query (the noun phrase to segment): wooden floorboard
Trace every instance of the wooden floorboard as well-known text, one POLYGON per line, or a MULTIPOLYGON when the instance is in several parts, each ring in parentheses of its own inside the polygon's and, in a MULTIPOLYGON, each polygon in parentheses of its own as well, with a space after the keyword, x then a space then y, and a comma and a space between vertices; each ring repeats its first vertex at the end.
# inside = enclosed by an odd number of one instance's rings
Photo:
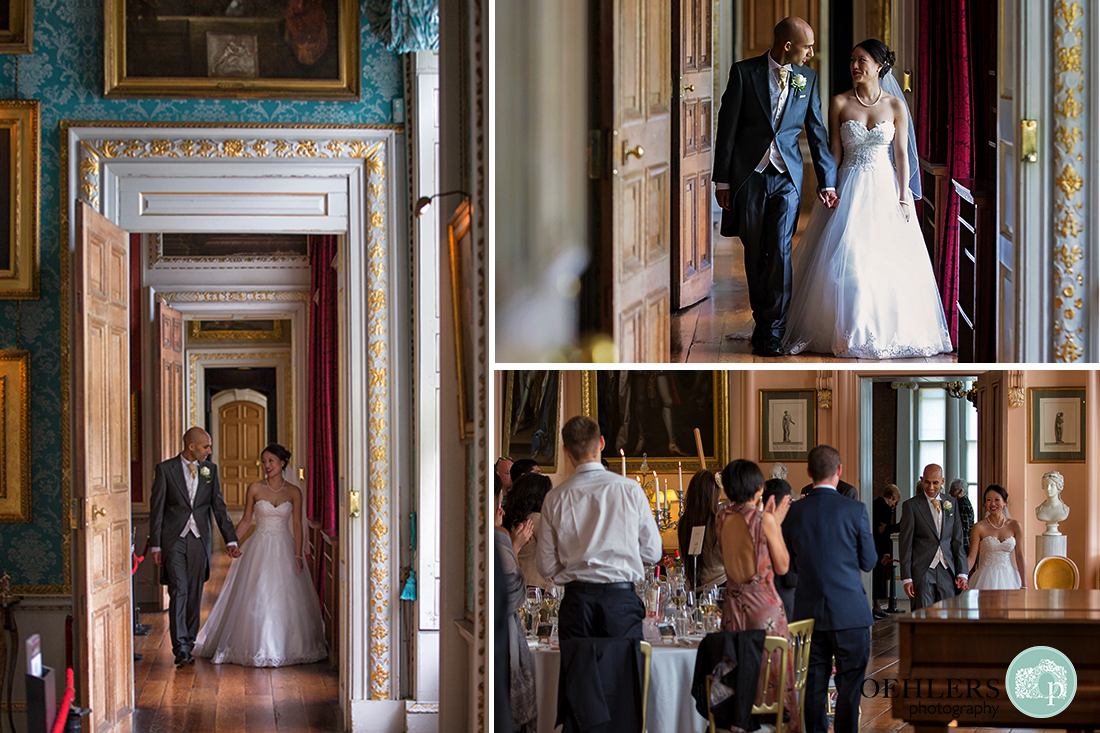
MULTIPOLYGON (((133 730, 137 733, 207 733, 269 733, 336 733, 341 730, 338 698, 338 671, 326 662, 280 668, 250 668, 227 664, 215 665, 204 659, 197 659, 195 665, 175 669, 166 613, 142 613, 141 621, 153 627, 146 636, 134 636, 135 651, 144 656, 134 665, 136 709, 133 718, 133 730)), ((215 602, 231 561, 223 553, 213 558, 211 577, 204 590, 201 618, 204 622, 215 602)))
POLYGON ((743 259, 743 247, 737 239, 720 237, 716 227, 713 234, 714 250, 714 282, 712 295, 696 304, 673 313, 671 320, 671 362, 705 364, 760 364, 863 363, 874 364, 889 363, 912 364, 935 363, 957 363, 956 354, 943 354, 931 357, 875 361, 850 358, 840 358, 827 354, 813 354, 805 353, 794 356, 767 358, 753 355, 749 341, 744 339, 727 339, 726 335, 741 329, 751 318, 743 259))

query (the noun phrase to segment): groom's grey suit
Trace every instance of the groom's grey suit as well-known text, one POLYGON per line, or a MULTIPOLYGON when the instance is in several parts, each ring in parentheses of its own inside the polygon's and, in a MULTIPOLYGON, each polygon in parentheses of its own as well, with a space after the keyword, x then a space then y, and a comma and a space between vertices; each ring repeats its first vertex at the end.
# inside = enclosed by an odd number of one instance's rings
POLYGON ((899 534, 900 571, 903 579, 913 579, 915 596, 910 603, 913 610, 927 606, 955 595, 956 576, 968 574, 967 557, 963 549, 962 534, 962 521, 954 504, 951 510, 944 509, 942 503, 952 501, 944 494, 937 495, 941 502, 942 526, 938 532, 933 511, 923 491, 903 503, 899 534), (940 549, 943 554, 943 562, 930 568, 940 549))
POLYGON ((756 324, 752 339, 755 347, 764 348, 782 341, 791 294, 791 242, 797 223, 803 176, 803 162, 797 137, 804 127, 820 189, 836 187, 836 164, 830 152, 828 134, 822 119, 817 75, 808 67, 792 66, 784 103, 777 109, 779 82, 766 54, 733 64, 719 113, 713 176, 713 182, 730 185, 731 207, 722 214, 721 235, 740 237, 745 247, 745 264, 751 306, 756 324), (785 172, 770 161, 761 166, 774 141, 785 172), (805 89, 795 89, 792 82, 800 75, 806 78, 805 89))
POLYGON ((173 654, 190 653, 199 629, 202 588, 209 575, 212 540, 212 516, 216 522, 226 544, 237 542, 234 525, 228 514, 221 491, 216 465, 204 460, 196 466, 196 490, 192 500, 179 454, 157 465, 151 493, 150 514, 150 546, 161 549, 163 556, 161 582, 168 585, 170 601, 169 616, 173 654), (198 538, 188 527, 193 516, 198 538))

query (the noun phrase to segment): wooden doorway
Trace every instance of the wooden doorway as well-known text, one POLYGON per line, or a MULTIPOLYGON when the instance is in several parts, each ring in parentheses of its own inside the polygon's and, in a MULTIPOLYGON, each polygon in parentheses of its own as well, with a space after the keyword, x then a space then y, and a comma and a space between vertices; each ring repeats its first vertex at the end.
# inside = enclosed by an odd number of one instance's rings
POLYGON ((268 443, 267 396, 251 390, 226 390, 215 395, 211 402, 212 428, 213 441, 221 478, 223 495, 227 506, 230 510, 244 510, 246 487, 264 478, 259 454, 268 443))

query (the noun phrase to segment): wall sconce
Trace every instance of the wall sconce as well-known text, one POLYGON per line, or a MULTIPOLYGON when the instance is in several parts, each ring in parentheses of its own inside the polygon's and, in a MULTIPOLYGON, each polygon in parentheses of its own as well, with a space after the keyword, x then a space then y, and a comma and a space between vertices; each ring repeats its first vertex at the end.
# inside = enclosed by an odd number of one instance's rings
POLYGON ((454 194, 462 194, 464 198, 469 199, 469 194, 461 190, 453 190, 455 191, 442 192, 427 196, 422 196, 417 200, 415 208, 415 215, 418 219, 423 212, 431 203, 433 199, 454 194))
POLYGON ((951 397, 957 399, 965 398, 969 402, 976 408, 976 402, 977 390, 973 387, 966 389, 964 383, 960 381, 954 381, 943 385, 944 391, 951 397))
POLYGON ((1020 383, 1022 372, 1018 370, 1013 370, 1009 372, 1011 385, 1008 390, 1008 401, 1010 407, 1023 407, 1025 404, 1025 392, 1020 383))
POLYGON ((817 407, 820 409, 831 409, 833 405, 833 393, 832 389, 819 389, 816 394, 817 400, 817 407))

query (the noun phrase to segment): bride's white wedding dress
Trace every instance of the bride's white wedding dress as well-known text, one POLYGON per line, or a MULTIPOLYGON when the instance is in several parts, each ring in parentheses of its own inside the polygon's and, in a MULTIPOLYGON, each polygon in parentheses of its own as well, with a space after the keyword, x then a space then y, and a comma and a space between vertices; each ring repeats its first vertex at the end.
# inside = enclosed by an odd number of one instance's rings
POLYGON ((792 295, 784 341, 786 350, 793 354, 809 351, 856 358, 875 359, 928 356, 953 350, 928 253, 914 211, 907 222, 900 208, 896 173, 889 155, 895 132, 893 121, 883 121, 869 129, 858 120, 848 120, 839 127, 844 151, 837 182, 838 206, 832 210, 817 202, 806 229, 792 256, 793 278, 792 295))
POLYGON ((985 536, 980 543, 980 563, 970 580, 968 587, 983 590, 1016 590, 1022 587, 1021 578, 1011 559, 1016 546, 1016 537, 1010 537, 1002 541, 992 536, 985 536))
POLYGON ((209 658, 215 663, 228 663, 257 667, 272 667, 314 662, 328 657, 319 602, 307 569, 296 574, 294 543, 291 525, 292 504, 289 500, 273 506, 268 500, 257 500, 254 506, 255 531, 241 550, 243 556, 233 561, 218 599, 196 641, 194 656, 209 658))

